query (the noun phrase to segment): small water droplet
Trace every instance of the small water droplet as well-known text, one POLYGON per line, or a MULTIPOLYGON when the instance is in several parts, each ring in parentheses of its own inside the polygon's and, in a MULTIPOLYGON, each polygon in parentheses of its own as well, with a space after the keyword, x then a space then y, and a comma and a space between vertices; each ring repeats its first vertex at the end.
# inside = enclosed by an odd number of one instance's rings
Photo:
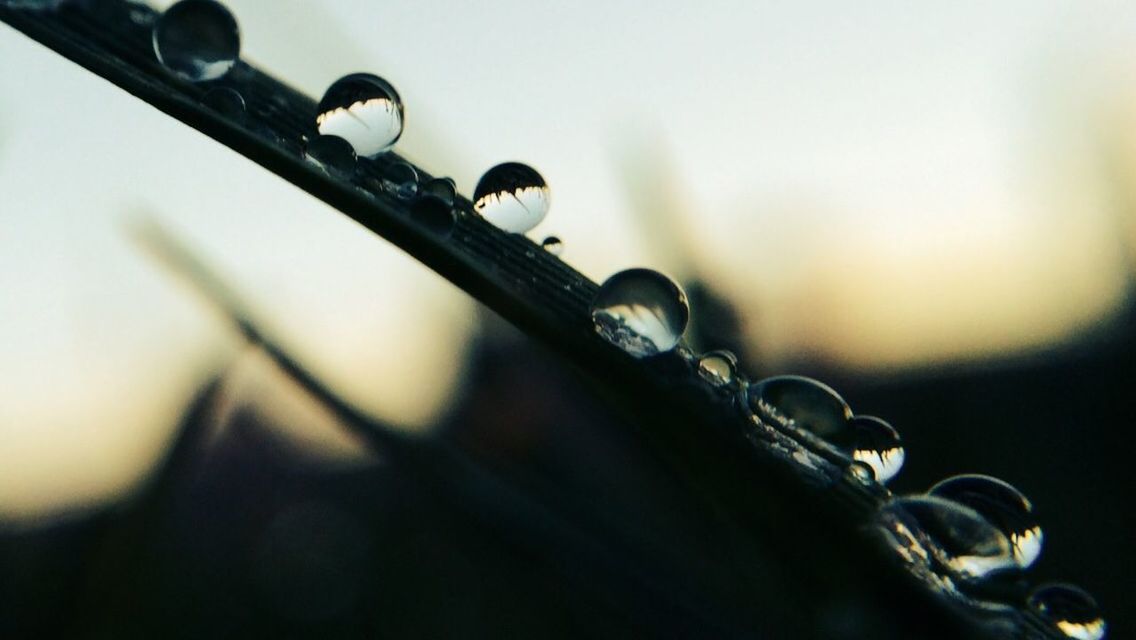
POLYGON ((401 200, 410 200, 417 196, 419 188, 418 173, 412 166, 404 162, 396 162, 385 169, 382 178, 382 185, 386 192, 401 200))
POLYGON ((236 20, 226 7, 213 0, 181 0, 165 11, 157 21, 152 32, 153 47, 159 61, 166 67, 179 76, 194 82, 214 80, 223 76, 235 65, 240 52, 240 34, 236 20))
POLYGON ((915 534, 922 547, 929 550, 939 564, 964 579, 978 579, 997 571, 1013 568, 1016 564, 1009 540, 991 523, 971 508, 946 499, 933 496, 899 498, 884 509, 903 511, 915 525, 915 534))
POLYGON ((863 461, 857 460, 853 460, 846 468, 846 473, 851 477, 861 484, 869 484, 877 479, 876 473, 873 467, 863 461))
POLYGON ((307 160, 320 167, 328 173, 342 177, 353 174, 357 158, 352 146, 345 140, 335 135, 321 135, 308 142, 304 153, 307 160))
POLYGON ((737 360, 732 352, 725 350, 714 350, 700 356, 697 363, 697 369, 700 376, 705 380, 715 386, 722 387, 731 384, 735 379, 737 367, 737 360))
POLYGON ((1101 640, 1106 635, 1107 625, 1096 602, 1089 593, 1073 585, 1057 583, 1049 583, 1036 588, 1028 598, 1029 605, 1061 631, 1066 637, 1078 640, 1101 640))
POLYGON ((824 438, 829 438, 846 433, 848 420, 852 417, 851 409, 836 391, 820 382, 804 376, 787 375, 768 378, 750 385, 747 391, 750 406, 761 410, 782 422, 808 431, 824 438))
POLYGON ((239 122, 243 122, 247 113, 246 103, 242 95, 234 89, 226 87, 216 87, 204 94, 201 101, 204 105, 230 119, 239 122))
POLYGON ((885 483, 892 479, 901 469, 905 460, 905 452, 898 433, 892 426, 882 419, 870 416, 854 416, 848 423, 847 443, 840 442, 838 437, 836 444, 846 450, 853 459, 865 463, 873 469, 876 479, 881 483, 885 483))
POLYGON ((558 236, 548 236, 542 241, 541 246, 552 255, 559 256, 563 251, 563 242, 558 236))
POLYGON ((512 233, 525 233, 539 224, 547 215, 550 204, 550 191, 542 176, 529 166, 514 162, 508 162, 493 167, 484 174, 476 186, 474 194, 474 209, 494 226, 512 233))
POLYGON ((391 84, 376 75, 366 73, 355 73, 339 79, 328 88, 317 107, 316 125, 320 133, 326 135, 336 135, 348 141, 359 156, 372 157, 390 149, 398 140, 403 131, 405 115, 400 96, 391 84))
POLYGON ((412 208, 412 212, 415 220, 435 233, 442 235, 449 234, 455 224, 454 204, 456 196, 456 191, 452 180, 445 178, 434 178, 419 187, 419 195, 412 208))
POLYGON ((669 351, 678 344, 689 320, 689 308, 686 296, 678 284, 663 274, 649 269, 635 268, 616 273, 604 282, 596 294, 591 305, 591 313, 595 330, 606 340, 636 358, 641 358, 669 351))
POLYGON ((993 477, 973 474, 955 476, 939 482, 929 490, 929 494, 954 501, 972 508, 1001 530, 1010 539, 1016 561, 1020 568, 1027 568, 1035 562, 1042 550, 1043 534, 1040 525, 1034 515, 1032 505, 1028 499, 1012 485, 993 477))

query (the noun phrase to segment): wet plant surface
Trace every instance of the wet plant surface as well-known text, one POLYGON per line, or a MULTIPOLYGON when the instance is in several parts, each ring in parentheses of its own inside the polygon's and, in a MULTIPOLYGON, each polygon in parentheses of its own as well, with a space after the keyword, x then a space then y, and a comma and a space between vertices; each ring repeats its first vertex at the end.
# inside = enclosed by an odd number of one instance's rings
MULTIPOLYGON (((3 622, 16 633, 81 632, 151 635, 174 630, 188 636, 286 634, 349 636, 553 637, 605 636, 960 637, 1101 637, 1107 629, 1091 596, 1070 585, 1045 585, 1022 571, 1040 554, 1041 534, 1028 499, 1008 484, 966 476, 937 485, 930 495, 898 499, 882 484, 900 473, 906 456, 949 454, 903 443, 890 423, 855 412, 862 406, 902 424, 924 419, 940 398, 958 393, 979 404, 986 395, 1059 386, 1081 408, 1114 420, 1130 408, 1092 406, 1099 387, 1131 379, 1130 346, 1070 362, 1059 358, 984 375, 987 385, 949 377, 880 390, 836 380, 851 402, 826 385, 798 375, 760 379, 729 350, 696 354, 681 341, 692 312, 682 285, 651 269, 630 269, 597 286, 558 258, 560 240, 535 244, 522 236, 549 213, 549 187, 535 170, 513 162, 490 169, 470 201, 452 183, 395 155, 407 111, 394 87, 380 77, 360 73, 340 79, 317 104, 238 60, 228 12, 215 3, 190 0, 160 16, 132 2, 81 2, 43 10, 20 3, 0 5, 1 19, 326 201, 452 281, 536 341, 485 336, 474 349, 472 385, 431 439, 410 438, 355 411, 257 328, 258 322, 188 250, 153 229, 144 235, 153 250, 225 312, 261 359, 254 371, 288 396, 322 407, 352 439, 362 462, 346 469, 323 466, 282 439, 251 398, 225 396, 229 370, 208 385, 186 413, 178 442, 154 482, 121 513, 104 513, 34 539, 12 534, 0 551, 10 574, 3 622), (1087 375, 1068 381, 1070 366, 1087 375)), ((993 415, 976 405, 972 415, 960 416, 955 447, 973 447, 992 458, 1012 457, 1018 445, 979 435, 993 415)), ((1062 522, 1058 513, 1045 527, 1073 539, 1086 522, 1062 522)), ((1022 408, 1044 434, 1055 437, 1054 416, 1022 408)))

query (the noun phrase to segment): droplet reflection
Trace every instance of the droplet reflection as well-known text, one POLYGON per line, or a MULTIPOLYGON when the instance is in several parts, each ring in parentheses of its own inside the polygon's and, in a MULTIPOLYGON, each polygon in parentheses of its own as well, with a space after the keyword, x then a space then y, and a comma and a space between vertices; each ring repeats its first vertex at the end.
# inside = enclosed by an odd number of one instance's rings
POLYGON ((855 416, 848 423, 849 436, 851 440, 847 447, 853 459, 864 463, 871 467, 877 480, 885 484, 899 473, 905 460, 905 452, 897 431, 884 420, 870 416, 855 416))
POLYGON ((520 163, 508 162, 493 167, 484 174, 476 186, 474 196, 474 210, 496 227, 512 233, 525 233, 539 224, 547 215, 550 204, 550 191, 543 177, 531 167, 520 163))
POLYGON ((223 76, 236 64, 240 51, 240 34, 236 20, 226 7, 213 0, 182 0, 165 11, 157 21, 152 32, 153 47, 158 60, 167 68, 182 78, 195 82, 211 81, 223 76))
POLYGON ((1015 567, 1016 563, 1009 540, 993 525, 972 508, 933 495, 897 499, 885 509, 902 511, 910 519, 905 519, 922 548, 927 549, 939 564, 954 574, 965 579, 978 579, 995 572, 1015 567))
POLYGON ((845 431, 852 412, 846 402, 831 388, 818 381, 803 376, 787 375, 764 379, 749 386, 747 392, 749 402, 751 407, 762 411, 785 424, 803 429, 825 438, 834 437, 845 431))
POLYGON ((697 369, 700 376, 712 385, 719 387, 727 386, 733 382, 736 376, 737 360, 732 352, 725 350, 718 350, 705 353, 698 358, 697 369))
POLYGON ((403 131, 405 115, 400 96, 391 84, 376 75, 365 73, 356 73, 341 78, 329 87, 317 106, 316 125, 322 135, 336 135, 348 141, 359 156, 372 157, 390 149, 398 140, 403 131))
POLYGON ((678 284, 661 273, 649 269, 635 268, 614 274, 602 284, 591 305, 591 313, 595 330, 606 340, 636 358, 641 358, 672 350, 679 342, 689 319, 689 308, 686 296, 678 284))
POLYGON ((1042 529, 1034 516, 1032 504, 1020 491, 999 479, 983 475, 969 474, 951 477, 938 483, 929 490, 929 494, 954 501, 972 508, 997 527, 1007 536, 1013 546, 1015 558, 1020 568, 1027 568, 1035 562, 1042 549, 1043 537, 1042 529))
POLYGON ((1107 625, 1097 604, 1090 594, 1072 584, 1050 583, 1039 587, 1032 592, 1028 600, 1029 605, 1062 632, 1067 637, 1079 640, 1101 640, 1106 635, 1107 625))

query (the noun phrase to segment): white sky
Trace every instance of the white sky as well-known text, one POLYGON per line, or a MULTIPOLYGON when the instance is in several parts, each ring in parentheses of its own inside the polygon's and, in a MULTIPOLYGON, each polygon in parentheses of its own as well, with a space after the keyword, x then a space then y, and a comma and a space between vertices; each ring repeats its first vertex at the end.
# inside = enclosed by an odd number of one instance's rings
MULTIPOLYGON (((517 0, 453 2, 242 0, 229 3, 242 26, 245 56, 314 96, 345 72, 374 71, 397 86, 407 108, 406 132, 398 147, 434 172, 453 176, 468 195, 482 170, 504 160, 522 160, 540 170, 552 188, 552 213, 530 236, 558 235, 566 242, 563 258, 596 280, 631 265, 677 270, 685 267, 634 203, 644 189, 661 188, 679 198, 658 216, 677 216, 700 270, 756 318, 753 337, 773 359, 808 350, 871 370, 1018 351, 1071 335, 1115 307, 1126 287, 1125 252, 1097 154, 1101 135, 1136 152, 1136 4, 1118 0, 915 3, 872 1, 654 3, 650 12, 631 0, 539 4, 517 0), (627 169, 627 157, 655 157, 659 169, 627 169)), ((5 27, 0 27, 0 417, 0 516, 29 515, 112 495, 138 479, 168 439, 171 413, 235 344, 212 315, 127 243, 120 227, 131 214, 153 215, 192 241, 228 273, 271 329, 320 374, 372 412, 410 427, 427 424, 455 380, 463 337, 474 328, 469 300, 394 249, 298 190, 5 27)))

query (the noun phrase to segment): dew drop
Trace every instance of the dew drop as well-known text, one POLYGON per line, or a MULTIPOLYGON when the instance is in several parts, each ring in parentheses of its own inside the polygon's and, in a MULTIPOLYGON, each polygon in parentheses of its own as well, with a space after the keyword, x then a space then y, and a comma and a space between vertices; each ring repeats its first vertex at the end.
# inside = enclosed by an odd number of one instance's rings
POLYGON ((714 386, 723 387, 732 383, 736 377, 737 365, 737 359, 732 352, 725 350, 716 350, 705 353, 698 358, 697 371, 702 378, 714 386))
POLYGON ((434 178, 419 187, 419 195, 412 208, 413 217, 417 222, 438 235, 448 235, 455 224, 454 204, 456 196, 456 191, 453 180, 446 178, 434 178))
POLYGON ((236 64, 240 51, 240 34, 236 20, 226 7, 213 0, 181 0, 165 11, 157 21, 152 32, 153 47, 159 61, 178 76, 194 82, 211 81, 223 76, 236 64))
POLYGON ((1010 484, 989 476, 973 474, 955 476, 944 480, 933 486, 928 494, 954 501, 972 508, 997 527, 1010 541, 1018 567, 1023 569, 1032 565, 1040 554, 1043 542, 1043 532, 1033 513, 1032 504, 1023 494, 1010 484))
POLYGON ((397 162, 386 168, 382 177, 383 190, 401 200, 411 200, 417 196, 419 190, 418 173, 412 166, 404 162, 397 162))
POLYGON ((636 358, 641 358, 669 351, 677 345, 689 321, 689 308, 686 296, 678 284, 663 274, 649 269, 636 268, 619 272, 608 278, 601 286, 591 303, 591 314, 596 332, 606 340, 636 358))
POLYGON ((309 141, 305 149, 305 158, 310 162, 318 166, 330 175, 345 176, 353 174, 356 161, 356 155, 351 145, 345 139, 332 135, 321 135, 309 141))
POLYGON ((885 509, 902 511, 915 528, 912 532, 920 542, 942 566, 964 579, 979 579, 997 571, 1013 568, 1016 564, 1010 542, 1001 531, 973 509, 950 500, 934 496, 919 496, 897 499, 885 509))
POLYGON ((542 248, 544 249, 554 256, 559 256, 563 251, 563 242, 558 236, 548 236, 541 243, 542 248))
POLYGON ((1036 588, 1028 598, 1029 605, 1056 627, 1067 637, 1079 640, 1099 640, 1105 637, 1107 625, 1096 602, 1089 593, 1073 585, 1057 583, 1049 583, 1036 588))
POLYGON ((884 484, 898 474, 905 460, 905 453, 898 432, 884 420, 870 416, 854 416, 848 423, 847 443, 840 443, 853 459, 867 464, 873 471, 877 480, 884 484))
POLYGON ((247 110, 246 103, 242 95, 234 89, 226 87, 217 87, 206 92, 202 98, 202 103, 209 108, 225 117, 238 122, 243 122, 246 116, 247 110))
POLYGON ((824 438, 829 438, 846 433, 849 419, 853 416, 850 407, 833 389, 816 380, 802 376, 788 375, 768 378, 750 385, 747 390, 750 407, 759 409, 783 422, 808 431, 824 438))
POLYGON ((495 226, 510 233, 525 233, 539 224, 547 215, 550 204, 550 191, 542 176, 529 166, 514 162, 508 162, 493 167, 484 174, 476 186, 474 194, 474 210, 495 226))
POLYGON ((868 464, 859 460, 853 460, 846 469, 847 474, 861 484, 868 484, 876 480, 877 476, 874 468, 868 464))
POLYGON ((372 157, 389 150, 398 140, 403 130, 405 115, 400 96, 390 83, 375 75, 367 73, 355 73, 339 79, 328 88, 317 106, 316 126, 321 134, 339 136, 348 141, 359 156, 372 157))

